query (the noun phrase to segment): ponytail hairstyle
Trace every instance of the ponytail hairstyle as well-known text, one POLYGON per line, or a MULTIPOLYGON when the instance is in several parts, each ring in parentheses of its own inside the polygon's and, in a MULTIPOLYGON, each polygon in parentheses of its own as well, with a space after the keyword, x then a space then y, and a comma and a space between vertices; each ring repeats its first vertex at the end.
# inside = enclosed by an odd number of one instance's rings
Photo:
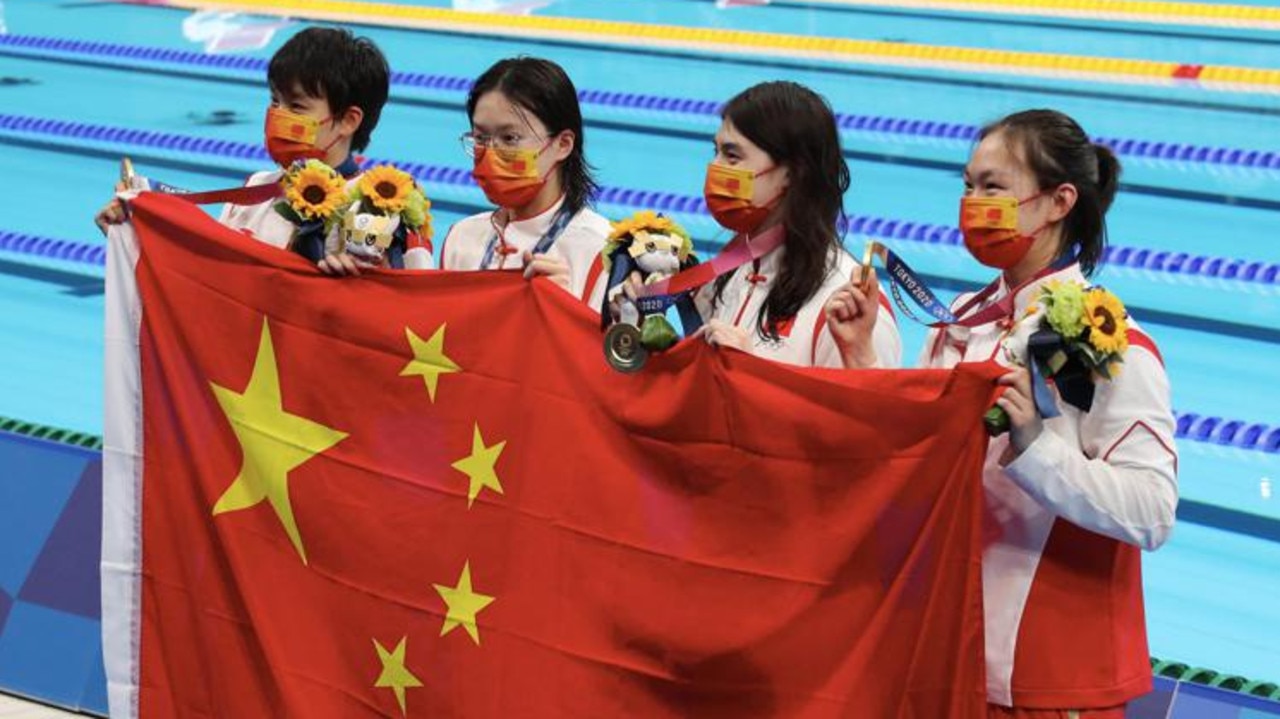
POLYGON ((1115 197, 1121 170, 1120 163, 1109 148, 1092 142, 1077 122, 1065 114, 1055 110, 1035 109, 1015 113, 984 127, 979 134, 978 141, 999 133, 1011 147, 1019 149, 1036 178, 1040 190, 1048 190, 1063 184, 1071 184, 1077 189, 1077 201, 1063 221, 1062 246, 1058 249, 1058 258, 1074 252, 1083 273, 1090 277, 1101 263, 1107 244, 1105 216, 1115 197))

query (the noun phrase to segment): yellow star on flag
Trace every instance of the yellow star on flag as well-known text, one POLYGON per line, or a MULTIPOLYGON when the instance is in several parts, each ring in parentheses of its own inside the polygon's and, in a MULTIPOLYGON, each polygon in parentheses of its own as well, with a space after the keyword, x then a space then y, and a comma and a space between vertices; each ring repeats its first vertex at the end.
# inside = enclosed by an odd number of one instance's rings
POLYGON ((469 564, 467 560, 456 587, 450 587, 437 584, 433 586, 448 606, 447 614, 443 624, 440 636, 444 636, 461 624, 476 644, 481 644, 477 624, 477 614, 494 601, 494 597, 473 592, 469 564))
POLYGON ((425 382, 431 402, 435 401, 437 387, 440 375, 450 373, 458 372, 461 368, 444 354, 444 343, 446 324, 442 324, 433 334, 430 339, 424 342, 411 328, 404 328, 413 357, 400 372, 400 376, 421 376, 425 382))
POLYGON ((349 435, 303 417, 286 412, 283 408, 277 362, 268 322, 264 317, 260 341, 251 376, 244 391, 240 393, 210 382, 216 398, 232 428, 243 454, 243 461, 239 474, 213 507, 214 515, 250 508, 267 499, 304 564, 307 557, 291 505, 288 481, 290 472, 315 456, 330 449, 349 435))
POLYGON ((503 489, 496 472, 496 464, 507 442, 503 441, 491 446, 486 447, 477 422, 474 426, 472 451, 470 455, 453 463, 452 467, 467 475, 470 481, 468 492, 468 508, 470 508, 483 488, 487 488, 499 494, 503 494, 503 489))
POLYGON ((380 661, 382 665, 382 671, 375 683, 375 688, 392 688, 403 716, 407 716, 406 700, 405 693, 406 688, 414 688, 423 686, 422 682, 405 667, 407 640, 407 636, 402 638, 393 651, 387 651, 375 638, 373 641, 380 661))

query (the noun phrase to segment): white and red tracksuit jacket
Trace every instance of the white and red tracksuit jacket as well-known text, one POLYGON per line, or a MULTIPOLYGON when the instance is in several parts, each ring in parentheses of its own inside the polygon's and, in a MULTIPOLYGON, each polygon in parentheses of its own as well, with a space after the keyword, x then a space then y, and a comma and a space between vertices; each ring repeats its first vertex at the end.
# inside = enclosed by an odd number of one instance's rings
MULTIPOLYGON (((838 368, 843 366, 838 349, 826 325, 824 309, 827 300, 834 292, 847 283, 858 263, 845 251, 839 250, 834 266, 819 289, 793 318, 779 324, 779 341, 762 338, 757 330, 760 309, 774 284, 786 250, 785 243, 762 257, 759 261, 742 265, 731 274, 717 305, 711 306, 716 283, 708 283, 695 296, 695 303, 704 320, 719 319, 747 331, 752 341, 751 352, 758 356, 793 365, 838 368)), ((880 368, 898 368, 901 363, 901 341, 893 314, 883 296, 872 341, 880 368)))
MULTIPOLYGON (((1062 416, 1044 421, 1045 431, 1023 453, 1006 466, 999 465, 1009 441, 1007 434, 991 439, 984 472, 985 504, 983 570, 988 698, 994 704, 1027 708, 1081 709, 1121 705, 1152 687, 1143 605, 1140 549, 1154 550, 1167 540, 1174 523, 1177 500, 1177 458, 1168 379, 1157 346, 1130 318, 1129 347, 1117 378, 1098 381, 1092 409, 1086 413, 1058 401, 1062 416)), ((1025 354, 1026 340, 1044 309, 1026 313, 1044 283, 1054 279, 1087 283, 1077 264, 1048 271, 1016 290, 1010 320, 971 329, 952 327, 930 332, 923 349, 922 367, 947 368, 964 361, 995 360, 1006 365, 1025 354)), ((1008 296, 1010 290, 1001 279, 979 294, 958 297, 952 309, 968 316, 1008 296)))
MULTIPOLYGON (((460 271, 506 269, 520 269, 523 265, 523 252, 533 249, 550 227, 564 200, 562 199, 540 214, 533 217, 508 223, 502 232, 507 252, 495 251, 488 266, 481 267, 489 242, 493 237, 492 212, 477 214, 459 221, 450 229, 441 248, 441 269, 460 271)), ((568 223, 546 254, 562 258, 570 267, 570 292, 598 312, 602 302, 607 278, 602 276, 602 253, 612 228, 608 220, 589 208, 582 208, 568 223)))

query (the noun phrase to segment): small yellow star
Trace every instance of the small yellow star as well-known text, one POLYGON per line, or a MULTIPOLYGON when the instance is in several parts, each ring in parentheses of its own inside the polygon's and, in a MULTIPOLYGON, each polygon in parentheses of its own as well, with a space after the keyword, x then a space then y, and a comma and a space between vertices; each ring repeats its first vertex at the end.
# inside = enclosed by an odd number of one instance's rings
POLYGON ((405 331, 413 357, 400 372, 400 376, 421 376, 425 382, 431 402, 435 401, 437 386, 441 374, 458 372, 461 368, 444 354, 444 341, 446 324, 442 324, 425 343, 412 329, 406 327, 405 331))
POLYGON ((264 317, 259 346, 251 376, 244 391, 237 392, 210 382, 211 387, 241 447, 243 459, 239 474, 213 507, 214 515, 250 508, 266 499, 275 513, 305 565, 307 558, 291 504, 288 481, 290 472, 315 456, 330 449, 349 435, 303 417, 286 412, 283 408, 278 368, 268 322, 264 317))
POLYGON ((470 455, 453 463, 451 466, 469 477, 470 483, 468 493, 468 508, 470 508, 483 488, 487 488, 499 494, 503 494, 503 489, 496 472, 496 464, 505 446, 505 441, 486 447, 477 422, 474 426, 472 451, 470 455))
POLYGON ((456 587, 449 587, 441 585, 433 585, 449 608, 439 636, 444 636, 459 625, 463 626, 474 642, 479 646, 480 642, 476 615, 496 599, 496 598, 473 592, 468 560, 465 565, 456 587))
POLYGON ((382 671, 375 683, 375 688, 391 688, 395 695, 403 716, 407 716, 405 688, 423 687, 422 682, 408 670, 405 664, 407 637, 402 637, 393 651, 389 652, 374 638, 373 642, 382 665, 382 671))

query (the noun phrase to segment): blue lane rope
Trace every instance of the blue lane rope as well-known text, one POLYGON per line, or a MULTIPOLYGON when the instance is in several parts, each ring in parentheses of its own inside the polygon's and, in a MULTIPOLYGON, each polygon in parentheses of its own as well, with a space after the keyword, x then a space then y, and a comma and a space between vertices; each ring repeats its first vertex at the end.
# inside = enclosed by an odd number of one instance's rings
MULTIPOLYGON (((204 54, 192 51, 26 35, 0 35, 0 48, 33 50, 242 71, 266 74, 267 60, 253 57, 204 54)), ((1263 169, 1280 169, 1280 152, 1125 138, 1095 137, 1094 141, 1107 146, 1121 157, 1263 169)), ((844 130, 879 133, 923 138, 971 141, 977 137, 980 128, 968 124, 882 116, 836 113, 837 124, 844 130)), ((614 108, 665 112, 703 116, 719 116, 720 102, 612 91, 583 89, 578 94, 581 103, 614 108)), ((473 81, 467 77, 411 72, 392 72, 391 85, 421 89, 463 92, 470 90, 473 81)))
POLYGON ((1272 426, 1261 423, 1251 423, 1228 418, 1187 412, 1175 413, 1177 438, 1275 454, 1280 453, 1280 426, 1272 426))
MULTIPOLYGON (((270 164, 269 157, 262 145, 223 140, 0 113, 0 131, 42 134, 64 139, 125 144, 154 149, 212 155, 270 164)), ((1109 246, 1103 261, 1112 266, 1214 279, 1243 281, 1272 285, 1280 284, 1280 263, 1272 263, 1124 246, 1109 246)), ((957 246, 963 243, 961 232, 954 226, 853 214, 849 219, 849 234, 893 240, 957 246)), ((669 213, 709 215, 704 201, 700 196, 616 187, 602 187, 597 202, 669 213)), ((367 158, 366 164, 393 164, 415 176, 420 182, 470 188, 476 185, 469 169, 367 158)))
POLYGON ((23 233, 0 230, 0 251, 29 255, 44 259, 51 259, 100 266, 105 266, 106 246, 39 236, 23 233))

